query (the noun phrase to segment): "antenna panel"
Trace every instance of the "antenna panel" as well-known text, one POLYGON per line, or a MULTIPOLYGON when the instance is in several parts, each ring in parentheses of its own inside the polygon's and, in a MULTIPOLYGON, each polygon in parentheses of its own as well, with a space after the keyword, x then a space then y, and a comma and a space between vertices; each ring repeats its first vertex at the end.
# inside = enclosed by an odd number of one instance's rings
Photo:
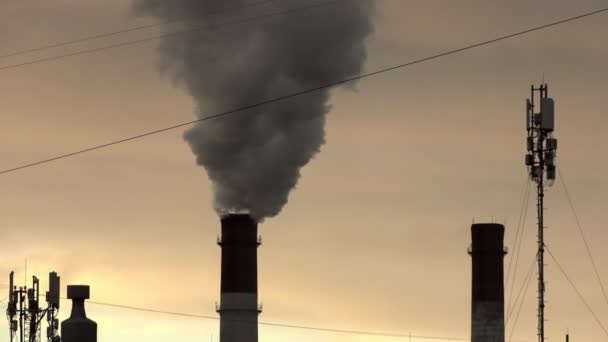
POLYGON ((541 116, 540 125, 541 129, 550 132, 554 130, 554 100, 551 98, 541 98, 541 116))
POLYGON ((9 281, 9 302, 10 304, 14 304, 15 302, 13 293, 14 289, 14 271, 12 271, 10 272, 9 281))
POLYGON ((550 180, 555 180, 556 178, 556 167, 553 165, 548 165, 547 168, 547 179, 550 180))
POLYGON ((548 138, 546 141, 546 148, 547 150, 551 150, 553 151, 557 150, 557 139, 552 138, 548 138))
POLYGON ((529 131, 531 128, 531 110, 532 106, 530 101, 528 98, 526 101, 526 129, 529 131))
POLYGON ((49 275, 49 291, 47 294, 47 302, 53 305, 57 308, 59 308, 60 300, 60 278, 57 274, 56 272, 51 272, 49 275))
POLYGON ((534 150, 534 141, 533 137, 528 137, 527 140, 527 150, 530 152, 534 150))

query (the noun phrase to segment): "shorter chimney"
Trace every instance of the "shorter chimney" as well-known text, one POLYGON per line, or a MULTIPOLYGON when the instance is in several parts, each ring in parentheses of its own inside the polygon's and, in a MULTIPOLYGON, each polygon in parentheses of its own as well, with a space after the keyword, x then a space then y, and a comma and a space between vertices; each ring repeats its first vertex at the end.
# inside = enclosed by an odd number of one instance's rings
POLYGON ((69 285, 67 291, 68 299, 72 299, 72 309, 70 318, 62 322, 61 327, 61 342, 97 342, 97 324, 93 321, 87 318, 85 310, 84 301, 90 298, 90 290, 89 286, 83 285, 69 285))
POLYGON ((472 242, 469 252, 472 258, 472 301, 471 332, 471 342, 504 342, 504 310, 503 259, 506 252, 503 244, 504 240, 504 226, 500 224, 473 224, 471 228, 472 236, 472 242))

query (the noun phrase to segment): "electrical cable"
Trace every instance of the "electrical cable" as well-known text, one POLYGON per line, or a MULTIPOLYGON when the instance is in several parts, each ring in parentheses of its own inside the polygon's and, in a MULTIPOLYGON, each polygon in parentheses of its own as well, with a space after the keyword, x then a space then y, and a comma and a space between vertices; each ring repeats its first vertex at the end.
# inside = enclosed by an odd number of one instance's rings
POLYGON ((511 303, 513 295, 514 288, 517 277, 517 271, 519 262, 519 258, 525 230, 525 223, 527 215, 527 211, 529 202, 531 183, 530 179, 527 176, 526 188, 524 192, 524 198, 522 203, 514 245, 513 255, 510 259, 508 267, 507 280, 507 286, 509 283, 509 277, 513 258, 515 258, 515 263, 512 280, 508 297, 509 299, 507 305, 507 314, 511 313, 511 303))
POLYGON ((536 258, 537 254, 536 253, 525 277, 514 304, 513 310, 509 313, 505 322, 505 329, 512 316, 511 316, 518 305, 519 299, 521 295, 521 300, 519 304, 511 330, 508 341, 512 341, 512 338, 518 322, 520 314, 528 292, 530 286, 535 264, 536 264, 536 258))
POLYGON ((608 331, 591 307, 584 298, 571 279, 557 260, 553 254, 549 249, 548 246, 545 246, 545 249, 551 257, 555 263, 562 274, 570 284, 578 296, 581 301, 586 307, 590 313, 591 313, 595 320, 607 336, 608 338, 608 331))
POLYGON ((519 302, 522 294, 524 290, 528 285, 527 284, 533 273, 534 267, 536 263, 536 258, 538 254, 535 254, 531 264, 530 265, 527 270, 523 279, 524 279, 519 289, 515 298, 514 306, 513 306, 512 310, 508 312, 507 317, 505 321, 505 325, 509 322, 511 317, 512 317, 513 311, 518 305, 519 302))
POLYGON ((518 308, 517 313, 515 317, 515 320, 512 327, 511 333, 509 336, 509 341, 512 341, 512 338, 516 328, 523 305, 527 296, 528 291, 530 287, 531 282, 533 273, 530 273, 530 275, 527 280, 527 284, 525 285, 525 289, 524 294, 520 303, 519 310, 518 308))
MULTIPOLYGON (((228 320, 230 321, 262 325, 267 326, 285 328, 308 330, 346 334, 388 337, 397 338, 409 338, 410 335, 389 333, 365 331, 366 330, 354 330, 326 328, 302 325, 284 324, 268 322, 258 322, 242 320, 228 320)), ((123 305, 93 301, 87 301, 87 303, 97 305, 117 308, 152 313, 194 318, 198 318, 210 320, 220 320, 219 317, 203 315, 182 313, 178 312, 160 310, 123 305)), ((430 339, 452 341, 468 341, 470 339, 462 338, 431 336, 415 335, 410 336, 417 339, 430 339)))
POLYGON ((595 260, 592 254, 578 215, 573 204, 570 194, 566 185, 564 175, 562 171, 558 165, 557 169, 559 174, 558 181, 562 186, 568 202, 571 209, 573 213, 581 238, 584 243, 585 247, 596 277, 596 279, 601 289, 604 299, 608 305, 608 297, 604 286, 601 279, 598 269, 596 265, 595 260))
MULTIPOLYGON (((145 25, 94 35, 72 40, 49 44, 34 48, 30 48, 0 55, 0 59, 36 52, 59 47, 71 45, 97 39, 105 38, 131 32, 162 26, 162 25, 175 23, 194 20, 199 18, 190 17, 192 18, 183 18, 170 20, 152 24, 145 25)), ((204 14, 202 17, 207 17, 220 14, 230 14, 234 10, 238 11, 252 7, 255 7, 277 1, 278 0, 265 0, 251 3, 249 3, 243 6, 229 8, 224 8, 221 10, 215 10, 204 14)))
POLYGON ((8 65, 0 67, 0 71, 46 62, 63 59, 64 58, 93 53, 110 49, 138 44, 145 42, 157 40, 168 37, 208 29, 214 29, 244 24, 257 21, 263 19, 281 15, 286 15, 298 12, 304 10, 314 9, 334 4, 344 0, 323 0, 312 5, 293 8, 287 10, 269 13, 237 20, 214 25, 210 27, 207 26, 167 33, 151 37, 114 44, 75 52, 71 53, 54 56, 37 59, 31 61, 8 65))
POLYGON ((209 116, 144 133, 69 153, 46 159, 14 167, 0 171, 1 175, 70 157, 115 145, 157 134, 213 119, 230 115, 284 100, 315 92, 320 90, 329 89, 366 78, 375 76, 443 57, 455 54, 476 48, 530 33, 577 20, 608 11, 608 8, 606 8, 535 27, 511 34, 441 53, 433 55, 398 65, 362 74, 309 89, 263 101, 242 107, 215 114, 209 116))
MULTIPOLYGON (((513 241, 512 246, 517 246, 517 244, 520 232, 521 223, 525 202, 528 196, 528 190, 530 185, 530 181, 527 176, 524 191, 524 195, 522 199, 522 203, 521 205, 520 212, 516 229, 516 233, 513 241)), ((509 278, 510 278, 512 262, 514 258, 513 253, 509 260, 505 283, 507 286, 509 283, 509 278)))

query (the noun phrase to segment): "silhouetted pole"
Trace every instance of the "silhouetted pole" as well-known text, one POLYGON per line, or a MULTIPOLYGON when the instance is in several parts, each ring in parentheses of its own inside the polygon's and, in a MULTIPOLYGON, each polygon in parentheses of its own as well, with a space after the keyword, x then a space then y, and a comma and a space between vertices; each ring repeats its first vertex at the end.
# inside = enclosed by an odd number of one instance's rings
POLYGON ((70 285, 67 290, 68 298, 72 300, 72 309, 70 318, 62 322, 61 327, 61 342, 97 342, 97 324, 86 317, 84 301, 90 298, 90 290, 89 286, 83 285, 70 285))
POLYGON ((25 342, 24 323, 24 314, 25 316, 24 306, 25 294, 24 296, 25 291, 21 286, 18 291, 19 297, 19 304, 20 318, 19 322, 20 336, 20 340, 21 342, 25 342))
POLYGON ((545 318, 545 291, 544 268, 544 192, 545 186, 551 186, 556 178, 556 171, 555 160, 557 145, 557 140, 553 137, 554 125, 554 100, 548 97, 548 87, 546 83, 537 88, 531 86, 531 98, 527 100, 526 107, 527 151, 525 161, 531 178, 537 185, 538 249, 537 253, 538 275, 538 311, 537 315, 538 321, 538 342, 545 342, 545 332, 544 328, 545 318), (540 99, 538 106, 535 102, 535 95, 538 91, 540 99), (537 106, 540 111, 535 111, 537 106))

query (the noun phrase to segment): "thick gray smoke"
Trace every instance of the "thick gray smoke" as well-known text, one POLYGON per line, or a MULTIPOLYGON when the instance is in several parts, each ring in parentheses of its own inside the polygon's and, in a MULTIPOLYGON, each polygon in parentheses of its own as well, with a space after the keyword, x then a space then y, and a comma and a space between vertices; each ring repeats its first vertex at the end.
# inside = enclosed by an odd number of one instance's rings
MULTIPOLYGON (((276 0, 263 5, 252 6, 253 0, 135 0, 135 13, 155 16, 165 23, 164 31, 175 30, 176 25, 170 23, 177 18, 195 18, 194 25, 203 29, 167 36, 160 44, 160 69, 186 88, 194 98, 197 116, 203 117, 337 81, 360 73, 366 58, 365 39, 373 30, 372 18, 373 0, 276 0), (288 12, 292 9, 309 7, 318 3, 328 5, 288 12), (226 25, 247 18, 259 18, 245 23, 226 25), (260 16, 285 11, 283 15, 260 16)), ((201 123, 184 132, 184 136, 196 156, 197 163, 205 168, 214 186, 216 211, 221 215, 236 212, 247 212, 259 220, 277 215, 288 200, 289 193, 295 187, 300 176, 300 169, 312 159, 324 143, 325 116, 329 110, 330 90, 324 90, 201 123)))

